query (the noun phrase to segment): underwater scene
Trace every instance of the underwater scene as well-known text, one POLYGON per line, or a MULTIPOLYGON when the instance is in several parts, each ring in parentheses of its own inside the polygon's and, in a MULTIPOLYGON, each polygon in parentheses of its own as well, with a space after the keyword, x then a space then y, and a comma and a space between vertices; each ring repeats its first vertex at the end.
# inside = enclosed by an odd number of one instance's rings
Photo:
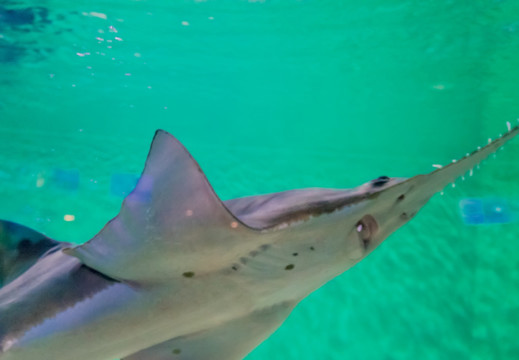
MULTIPOLYGON (((380 177, 413 177, 460 159, 519 123, 519 2, 511 0, 376 0, 354 1, 310 0, 132 0, 124 1, 1 0, 0 9, 0 218, 32 228, 55 240, 81 244, 92 238, 118 213, 124 199, 138 183, 156 129, 162 129, 176 136, 198 163, 221 200, 306 188, 353 188, 380 177)), ((489 158, 432 198, 410 222, 395 232, 364 260, 302 299, 278 330, 246 356, 246 360, 325 359, 394 360, 424 359, 519 359, 519 139, 513 139, 489 158)))

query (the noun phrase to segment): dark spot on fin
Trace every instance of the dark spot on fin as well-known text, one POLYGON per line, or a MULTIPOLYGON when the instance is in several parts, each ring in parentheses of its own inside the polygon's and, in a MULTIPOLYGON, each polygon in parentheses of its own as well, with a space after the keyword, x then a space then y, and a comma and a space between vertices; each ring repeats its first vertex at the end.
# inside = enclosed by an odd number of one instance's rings
POLYGON ((298 253, 296 252, 291 255, 295 256, 298 256, 298 253))
POLYGON ((400 201, 404 200, 405 196, 406 195, 402 194, 396 199, 399 201, 400 201))
POLYGON ((286 270, 290 270, 294 269, 295 265, 294 267, 294 264, 290 264, 286 266, 285 269, 286 270))
POLYGON ((181 349, 175 348, 177 349, 173 349, 172 353, 175 355, 177 355, 181 353, 181 349))
POLYGON ((316 249, 312 246, 310 246, 310 250, 314 251, 316 249))
POLYGON ((183 276, 187 278, 191 278, 194 277, 195 273, 190 271, 191 272, 185 272, 184 271, 183 276))

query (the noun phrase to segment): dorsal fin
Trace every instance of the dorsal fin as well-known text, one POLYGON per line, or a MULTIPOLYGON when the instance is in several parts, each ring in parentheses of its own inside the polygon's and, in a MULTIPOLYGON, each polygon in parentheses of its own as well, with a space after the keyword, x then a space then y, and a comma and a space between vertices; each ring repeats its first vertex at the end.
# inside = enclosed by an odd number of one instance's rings
POLYGON ((60 243, 51 239, 40 233, 27 227, 8 221, 0 220, 0 288, 13 280, 24 272, 36 262, 40 257, 51 249, 58 246, 60 243))
POLYGON ((66 249, 65 253, 75 256, 88 266, 111 277, 122 280, 158 280, 185 274, 199 274, 216 266, 226 259, 233 259, 248 236, 256 233, 231 214, 217 196, 199 166, 179 141, 165 131, 158 130, 155 134, 143 173, 135 189, 124 201, 119 214, 113 219, 92 239, 86 243, 71 249, 66 249))

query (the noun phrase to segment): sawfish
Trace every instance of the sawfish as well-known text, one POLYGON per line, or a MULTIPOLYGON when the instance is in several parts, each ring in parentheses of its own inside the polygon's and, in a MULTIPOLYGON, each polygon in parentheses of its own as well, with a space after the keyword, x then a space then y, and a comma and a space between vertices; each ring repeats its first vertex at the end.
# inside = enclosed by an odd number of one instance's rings
POLYGON ((6 221, 0 221, 0 360, 176 360, 228 360, 241 359, 276 330, 304 297, 364 259, 391 234, 411 220, 433 195, 466 173, 516 135, 519 129, 508 124, 508 132, 460 159, 429 173, 406 178, 382 176, 352 189, 309 188, 221 201, 197 163, 180 142, 162 129, 156 132, 141 176, 135 188, 124 200, 118 215, 110 221, 88 242, 78 245, 57 241, 24 226, 6 221))

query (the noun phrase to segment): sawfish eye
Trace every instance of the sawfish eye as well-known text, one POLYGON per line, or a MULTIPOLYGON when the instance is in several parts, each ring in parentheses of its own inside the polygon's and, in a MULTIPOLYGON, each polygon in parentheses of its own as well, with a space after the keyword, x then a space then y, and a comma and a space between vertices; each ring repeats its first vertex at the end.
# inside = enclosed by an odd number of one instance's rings
POLYGON ((371 241, 378 229, 378 225, 376 220, 373 216, 369 215, 365 215, 356 225, 356 230, 359 235, 361 241, 364 249, 368 248, 371 242, 371 241))

